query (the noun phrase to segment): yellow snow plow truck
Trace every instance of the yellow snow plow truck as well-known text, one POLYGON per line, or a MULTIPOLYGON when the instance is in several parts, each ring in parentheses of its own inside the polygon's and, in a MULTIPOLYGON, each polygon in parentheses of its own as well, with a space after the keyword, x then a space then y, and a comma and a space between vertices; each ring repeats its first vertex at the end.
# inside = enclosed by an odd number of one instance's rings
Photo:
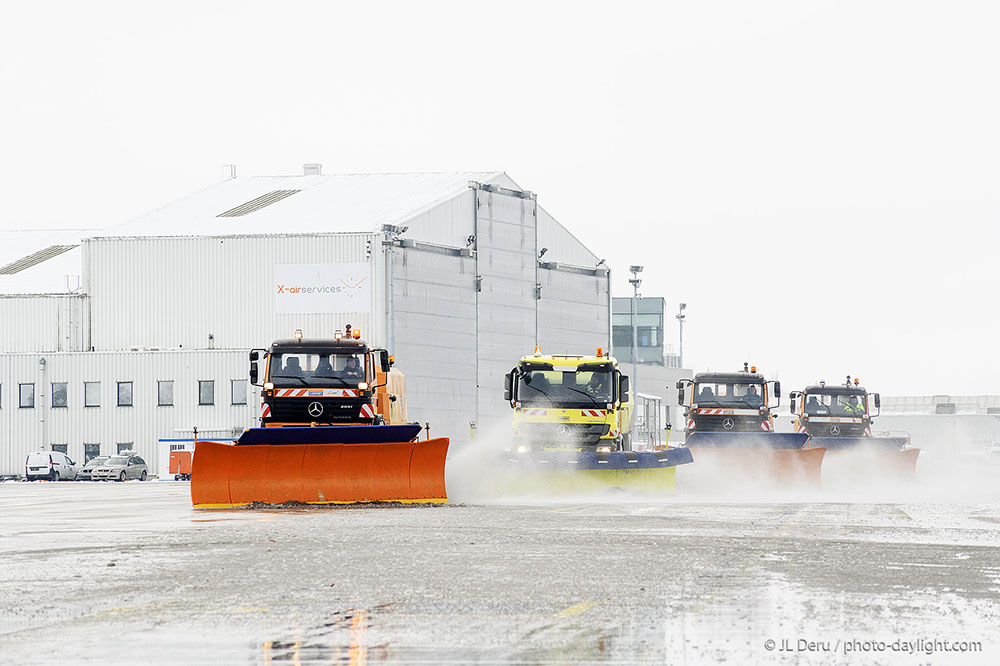
POLYGON ((535 354, 521 358, 516 367, 506 375, 504 396, 514 410, 512 448, 505 456, 508 474, 502 484, 506 493, 574 494, 619 489, 655 494, 674 491, 675 466, 692 462, 690 450, 683 448, 636 452, 632 450, 631 425, 634 405, 628 377, 622 374, 615 359, 598 348, 595 356, 545 355, 536 347, 535 354))
POLYGON ((535 354, 521 358, 517 366, 505 378, 505 399, 514 409, 513 429, 515 450, 522 452, 533 449, 579 449, 605 453, 631 450, 631 422, 634 409, 633 398, 629 389, 629 378, 621 373, 616 360, 598 347, 596 356, 543 355, 537 346, 535 354))

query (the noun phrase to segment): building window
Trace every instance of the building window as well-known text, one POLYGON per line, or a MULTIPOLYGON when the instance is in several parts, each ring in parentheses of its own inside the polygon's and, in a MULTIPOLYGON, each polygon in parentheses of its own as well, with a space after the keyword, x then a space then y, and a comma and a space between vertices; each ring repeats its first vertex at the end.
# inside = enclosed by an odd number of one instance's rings
POLYGON ((100 443, 84 443, 84 464, 94 458, 100 456, 100 443))
POLYGON ((118 392, 117 402, 118 406, 125 406, 129 407, 133 406, 133 383, 130 381, 126 382, 117 382, 117 394, 118 392))
POLYGON ((32 382, 28 384, 19 384, 19 408, 34 408, 34 396, 35 386, 32 382))
POLYGON ((133 442, 118 442, 117 445, 117 451, 118 455, 120 455, 133 451, 133 442))
POLYGON ((158 406, 173 406, 174 402, 174 382, 171 380, 157 381, 157 394, 158 406))
POLYGON ((68 444, 51 444, 51 450, 57 452, 61 453, 65 455, 68 454, 68 444))
POLYGON ((198 384, 199 392, 199 405, 214 405, 214 380, 199 380, 198 384))
POLYGON ((84 407, 100 407, 100 382, 85 382, 84 387, 84 407))
POLYGON ((53 408, 66 408, 68 405, 68 384, 64 382, 53 382, 51 385, 51 403, 53 408))
POLYGON ((247 382, 243 378, 238 380, 231 380, 231 405, 247 405, 247 382))

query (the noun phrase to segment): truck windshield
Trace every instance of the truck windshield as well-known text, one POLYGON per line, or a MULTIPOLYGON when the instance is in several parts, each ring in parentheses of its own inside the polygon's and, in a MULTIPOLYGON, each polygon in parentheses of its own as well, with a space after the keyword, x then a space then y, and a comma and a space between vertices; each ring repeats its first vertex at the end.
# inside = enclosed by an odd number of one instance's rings
POLYGON ((851 395, 839 394, 809 393, 805 396, 803 411, 808 415, 865 415, 867 412, 865 396, 857 394, 851 395))
POLYGON ((365 360, 362 354, 341 354, 301 353, 270 354, 269 379, 276 387, 311 387, 315 388, 334 387, 356 387, 359 382, 364 382, 366 375, 365 360))
POLYGON ((518 400, 527 405, 559 405, 566 406, 581 404, 588 407, 597 404, 606 404, 613 401, 612 371, 602 370, 578 370, 574 372, 563 372, 555 370, 527 370, 520 376, 518 384, 518 400))
POLYGON ((693 402, 699 407, 730 407, 743 408, 747 407, 756 408, 763 404, 764 387, 763 383, 732 383, 700 382, 695 384, 693 402))

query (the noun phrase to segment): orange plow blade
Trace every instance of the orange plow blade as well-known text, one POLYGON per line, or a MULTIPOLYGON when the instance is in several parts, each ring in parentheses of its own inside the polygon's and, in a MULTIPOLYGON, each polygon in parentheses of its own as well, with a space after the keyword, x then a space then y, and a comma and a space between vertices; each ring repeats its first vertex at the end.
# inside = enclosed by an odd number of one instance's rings
POLYGON ((278 504, 296 502, 313 504, 371 502, 447 503, 444 470, 449 441, 446 437, 422 441, 388 442, 282 444, 236 444, 228 442, 199 441, 196 446, 191 481, 192 502, 195 508, 231 508, 255 503, 278 504))
POLYGON ((710 469, 710 476, 706 481, 713 477, 722 485, 743 483, 776 487, 819 487, 821 480, 821 468, 826 449, 819 447, 796 449, 773 449, 703 448, 689 446, 697 466, 710 469))

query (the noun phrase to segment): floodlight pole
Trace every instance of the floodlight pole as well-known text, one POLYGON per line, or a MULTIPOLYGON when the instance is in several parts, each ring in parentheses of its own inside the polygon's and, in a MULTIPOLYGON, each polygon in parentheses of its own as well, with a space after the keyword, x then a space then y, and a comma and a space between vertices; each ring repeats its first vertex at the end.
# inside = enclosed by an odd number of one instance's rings
POLYGON ((631 265, 630 270, 633 276, 629 281, 634 289, 634 293, 632 301, 632 345, 633 367, 631 385, 631 391, 634 396, 638 388, 638 345, 637 322, 639 291, 638 291, 641 281, 637 275, 642 272, 644 266, 638 265, 631 265))
POLYGON ((678 313, 676 317, 679 323, 679 364, 680 368, 684 368, 683 359, 683 326, 686 315, 682 313, 686 308, 686 303, 680 303, 678 313))

